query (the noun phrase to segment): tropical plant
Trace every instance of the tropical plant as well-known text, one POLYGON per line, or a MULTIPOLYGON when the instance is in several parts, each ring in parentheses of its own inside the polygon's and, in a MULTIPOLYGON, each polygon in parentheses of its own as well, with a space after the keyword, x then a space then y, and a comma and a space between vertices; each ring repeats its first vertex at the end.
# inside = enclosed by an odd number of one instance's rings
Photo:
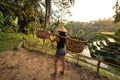
POLYGON ((1 31, 6 32, 13 32, 13 33, 18 31, 19 28, 18 23, 18 18, 17 16, 14 20, 12 16, 8 16, 4 17, 1 11, 0 13, 0 27, 1 31))

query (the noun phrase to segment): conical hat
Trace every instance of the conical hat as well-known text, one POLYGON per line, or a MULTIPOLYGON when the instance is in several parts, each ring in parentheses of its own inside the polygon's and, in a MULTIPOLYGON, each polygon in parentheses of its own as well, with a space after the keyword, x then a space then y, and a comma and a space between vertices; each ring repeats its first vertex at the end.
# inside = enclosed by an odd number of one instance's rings
POLYGON ((67 32, 67 30, 63 27, 65 26, 59 25, 58 26, 56 29, 56 31, 67 32))

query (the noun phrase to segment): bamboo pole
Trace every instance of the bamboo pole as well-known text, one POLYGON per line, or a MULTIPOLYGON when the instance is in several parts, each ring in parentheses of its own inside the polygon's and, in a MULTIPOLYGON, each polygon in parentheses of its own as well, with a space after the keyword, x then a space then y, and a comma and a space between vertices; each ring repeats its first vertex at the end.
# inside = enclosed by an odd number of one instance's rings
POLYGON ((77 42, 86 43, 88 42, 86 41, 81 41, 74 39, 73 39, 68 36, 67 37, 61 36, 57 34, 53 33, 50 34, 53 35, 58 36, 63 38, 72 40, 77 42))

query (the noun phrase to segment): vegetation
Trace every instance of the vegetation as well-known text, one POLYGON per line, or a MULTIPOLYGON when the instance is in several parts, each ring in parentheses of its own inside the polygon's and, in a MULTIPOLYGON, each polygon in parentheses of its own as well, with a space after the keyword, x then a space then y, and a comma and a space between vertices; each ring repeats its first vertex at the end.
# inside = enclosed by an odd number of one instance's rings
POLYGON ((0 51, 4 51, 12 49, 15 49, 16 51, 18 43, 20 42, 21 38, 20 34, 7 33, 1 32, 0 33, 0 51))
POLYGON ((88 23, 86 22, 68 22, 68 24, 66 26, 69 33, 68 34, 73 36, 80 35, 76 37, 82 37, 89 40, 90 39, 91 39, 93 35, 94 38, 94 34, 104 32, 115 32, 117 28, 118 30, 120 23, 116 23, 116 24, 112 22, 114 21, 112 21, 108 19, 109 20, 104 20, 92 21, 88 23))
MULTIPOLYGON (((28 33, 33 33, 34 29, 34 28, 38 28, 43 27, 44 21, 44 15, 43 11, 38 3, 36 3, 36 0, 10 0, 12 1, 8 0, 1 0, 0 5, 0 9, 3 14, 4 17, 8 16, 12 16, 14 20, 17 16, 18 17, 18 21, 19 29, 20 32, 24 32, 30 34, 28 33), (39 7, 39 11, 35 9, 38 9, 39 7), (35 22, 36 20, 36 24, 34 24, 35 22), (37 18, 39 19, 36 19, 37 18)), ((45 6, 44 5, 42 2, 41 3, 40 1, 41 5, 45 6)))
POLYGON ((10 32, 14 33, 18 31, 19 27, 17 23, 18 19, 16 16, 15 21, 12 16, 8 16, 4 17, 1 11, 0 13, 0 31, 5 32, 10 32))

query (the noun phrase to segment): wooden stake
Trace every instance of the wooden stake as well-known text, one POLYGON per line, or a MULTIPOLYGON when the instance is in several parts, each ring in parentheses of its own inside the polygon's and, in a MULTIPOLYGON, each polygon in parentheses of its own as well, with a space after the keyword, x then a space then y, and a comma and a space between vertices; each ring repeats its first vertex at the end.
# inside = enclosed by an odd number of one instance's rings
POLYGON ((97 68, 97 75, 99 75, 99 73, 100 65, 101 61, 98 61, 97 68))

